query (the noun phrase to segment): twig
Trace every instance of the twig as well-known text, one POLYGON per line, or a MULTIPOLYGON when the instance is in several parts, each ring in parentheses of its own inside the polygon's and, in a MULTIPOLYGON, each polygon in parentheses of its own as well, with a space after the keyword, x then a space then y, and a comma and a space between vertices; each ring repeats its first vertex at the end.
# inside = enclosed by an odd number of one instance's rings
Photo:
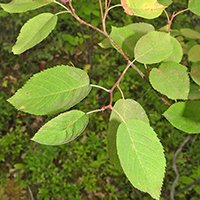
POLYGON ((31 200, 34 200, 34 198, 31 190, 28 184, 27 187, 30 194, 31 200))
POLYGON ((103 87, 98 85, 90 84, 90 86, 102 89, 106 91, 106 92, 110 92, 111 91, 103 87))
POLYGON ((174 169, 176 176, 176 177, 171 187, 170 192, 170 200, 174 200, 174 195, 175 197, 174 190, 175 192, 175 187, 178 181, 180 176, 176 166, 176 159, 178 155, 182 150, 183 146, 188 142, 191 137, 189 134, 183 141, 180 145, 176 152, 175 152, 172 163, 172 168, 174 169))
POLYGON ((123 101, 125 98, 123 92, 118 84, 117 86, 122 96, 123 101))
POLYGON ((176 196, 178 193, 182 193, 184 191, 188 189, 194 185, 195 185, 200 182, 200 176, 199 178, 195 180, 191 183, 187 185, 181 189, 176 192, 175 193, 176 196))

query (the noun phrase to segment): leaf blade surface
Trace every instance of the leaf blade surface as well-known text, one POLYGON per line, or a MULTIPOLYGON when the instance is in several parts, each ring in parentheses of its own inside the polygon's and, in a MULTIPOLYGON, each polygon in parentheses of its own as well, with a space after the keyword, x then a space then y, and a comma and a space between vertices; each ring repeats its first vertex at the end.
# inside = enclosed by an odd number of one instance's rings
POLYGON ((83 132, 87 125, 89 121, 89 119, 88 115, 81 111, 75 110, 71 110, 73 111, 66 112, 59 115, 51 120, 43 126, 41 128, 35 135, 31 140, 32 140, 38 143, 48 145, 61 145, 69 142, 75 139, 83 132))
POLYGON ((138 120, 131 120, 125 123, 121 123, 117 132, 117 150, 122 167, 124 172, 133 186, 142 191, 149 193, 154 199, 159 199, 163 180, 165 171, 165 167, 166 163, 163 151, 163 148, 156 134, 153 130, 148 124, 138 120))
POLYGON ((55 15, 51 13, 42 13, 31 19, 26 23, 23 26, 20 31, 20 33, 17 39, 17 41, 15 45, 13 46, 12 50, 14 54, 20 54, 36 45, 46 38, 56 26, 58 17, 55 15))
POLYGON ((41 115, 52 114, 64 111, 64 110, 68 109, 82 100, 88 94, 90 90, 89 79, 87 73, 80 69, 63 65, 45 70, 39 73, 34 75, 22 88, 17 91, 15 95, 11 97, 8 101, 12 104, 18 109, 29 113, 37 115, 41 115))

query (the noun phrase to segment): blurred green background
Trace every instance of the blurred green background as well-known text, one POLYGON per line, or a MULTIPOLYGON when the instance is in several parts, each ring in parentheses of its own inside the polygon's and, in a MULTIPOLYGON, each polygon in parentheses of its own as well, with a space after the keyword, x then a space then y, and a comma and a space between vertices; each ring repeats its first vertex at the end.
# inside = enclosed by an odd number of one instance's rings
MULTIPOLYGON (((73 65, 85 70, 89 74, 92 84, 97 84, 109 89, 114 84, 126 65, 124 58, 113 49, 103 49, 97 44, 105 38, 100 34, 89 28, 79 24, 75 19, 68 14, 59 15, 59 21, 54 31, 40 44, 20 55, 13 55, 11 50, 22 26, 27 20, 43 12, 57 13, 63 9, 57 5, 50 5, 34 11, 18 14, 9 14, 0 9, 0 200, 21 200, 25 199, 52 200, 106 199, 107 200, 142 199, 146 200, 152 198, 147 194, 143 193, 132 187, 127 178, 121 173, 117 171, 109 161, 107 150, 107 133, 110 112, 106 111, 92 114, 90 118, 90 122, 84 133, 74 141, 68 144, 59 146, 46 146, 35 143, 30 140, 40 127, 54 116, 36 116, 23 113, 14 109, 6 100, 11 96, 34 74, 47 68, 60 64, 73 65)), ((150 118, 151 124, 163 144, 167 161, 167 167, 162 192, 162 199, 169 199, 170 189, 175 178, 175 174, 172 168, 172 161, 174 154, 187 134, 177 130, 170 125, 161 114, 168 108, 156 95, 134 70, 129 70, 124 77, 120 85, 126 98, 133 98, 142 105, 150 118)), ((181 177, 176 187, 176 192, 200 177, 200 135, 192 135, 190 140, 179 154, 176 163, 181 177)), ((158 19, 147 20, 137 17, 133 17, 126 15, 120 6, 110 11, 107 20, 107 31, 110 32, 112 26, 120 27, 135 22, 145 22, 153 24, 157 30, 166 25, 167 21, 166 17, 163 13, 158 19)), ((78 16, 90 23, 101 28, 101 17, 97 0, 73 0, 74 7, 78 16)), ((101 90, 94 88, 86 99, 74 107, 87 112, 91 110, 100 108, 109 103, 109 95, 101 90)), ((190 12, 186 12, 176 17, 172 26, 173 29, 190 28, 200 31, 200 19, 190 12)), ((188 189, 176 194, 175 199, 188 200, 195 200, 200 199, 200 185, 196 184, 188 189)), ((167 9, 168 13, 177 12, 187 7, 187 1, 174 0, 173 4, 167 9)), ((181 41, 185 47, 185 54, 181 63, 189 67, 193 64, 187 61, 187 49, 194 45, 194 41, 183 37, 181 41)), ((121 97, 117 89, 114 95, 114 102, 121 97)), ((113 0, 112 4, 119 4, 118 0, 113 0)), ((2 4, 10 1, 1 0, 2 4)))

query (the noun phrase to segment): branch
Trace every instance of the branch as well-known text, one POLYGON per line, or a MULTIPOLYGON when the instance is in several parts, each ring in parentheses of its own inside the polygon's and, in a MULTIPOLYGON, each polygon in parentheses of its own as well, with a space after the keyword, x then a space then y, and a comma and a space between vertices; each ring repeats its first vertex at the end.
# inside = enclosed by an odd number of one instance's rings
POLYGON ((180 176, 176 166, 176 159, 178 155, 182 150, 183 146, 188 142, 191 137, 189 134, 183 141, 180 145, 176 152, 175 152, 172 163, 173 164, 172 167, 174 169, 176 176, 176 177, 171 187, 170 192, 170 200, 174 200, 174 195, 175 197, 174 190, 175 192, 175 187, 178 181, 180 176))

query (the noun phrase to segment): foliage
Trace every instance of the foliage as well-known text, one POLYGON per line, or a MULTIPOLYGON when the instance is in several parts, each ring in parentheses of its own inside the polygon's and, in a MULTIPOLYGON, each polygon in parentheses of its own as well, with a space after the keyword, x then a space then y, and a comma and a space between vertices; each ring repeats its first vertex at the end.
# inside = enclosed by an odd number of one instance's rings
MULTIPOLYGON (((155 199, 159 199, 165 171, 166 163, 162 145, 154 131, 147 122, 149 121, 144 109, 138 109, 141 105, 137 102, 135 107, 131 108, 138 113, 135 116, 125 111, 131 107, 125 98, 123 92, 126 87, 121 89, 119 86, 123 77, 127 78, 127 75, 131 67, 137 72, 166 104, 170 107, 162 114, 174 127, 188 133, 192 134, 200 132, 199 109, 199 95, 190 89, 194 84, 192 80, 197 84, 195 88, 199 87, 199 48, 198 41, 200 32, 189 29, 172 30, 171 28, 173 19, 179 14, 189 9, 192 12, 199 15, 199 11, 195 9, 200 7, 198 1, 189 0, 188 9, 172 14, 171 20, 165 10, 168 21, 168 25, 162 28, 158 31, 144 29, 147 27, 152 27, 152 25, 144 23, 137 23, 121 28, 112 28, 111 35, 107 34, 106 29, 105 20, 109 10, 110 2, 105 4, 105 12, 103 15, 102 6, 100 3, 103 30, 99 29, 94 22, 90 24, 79 18, 72 5, 72 0, 67 1, 61 1, 65 4, 56 1, 52 1, 47 3, 55 3, 65 8, 67 11, 61 11, 56 14, 48 13, 43 13, 29 20, 22 28, 18 37, 17 41, 12 50, 16 54, 20 54, 36 45, 48 36, 55 27, 59 14, 70 14, 80 23, 96 30, 108 38, 102 42, 101 46, 106 48, 111 46, 110 42, 127 61, 126 67, 120 66, 118 81, 114 80, 107 84, 111 89, 89 83, 89 78, 84 71, 67 65, 61 65, 37 74, 30 79, 9 101, 18 109, 33 114, 51 114, 65 111, 79 102, 88 95, 91 86, 102 89, 110 95, 110 101, 99 109, 95 109, 86 113, 81 111, 73 110, 62 113, 44 125, 34 136, 33 140, 39 143, 49 145, 59 145, 73 140, 84 130, 88 123, 89 114, 110 109, 112 110, 110 121, 109 135, 114 135, 114 142, 108 152, 117 168, 123 171, 134 187, 148 193, 155 199), (188 60, 195 64, 190 67, 185 67, 184 63, 179 64, 182 58, 183 53, 188 54, 188 60), (114 96, 113 91, 117 86, 122 97, 114 96), (184 44, 182 37, 183 36, 194 40, 184 44), (112 124, 113 114, 117 115, 118 121, 112 124), (116 104, 120 105, 123 109, 117 109, 116 104), (116 101, 115 107, 112 106, 113 101, 116 101), (191 71, 190 75, 192 79, 189 78, 188 71, 191 71), (129 59, 134 56, 133 62, 129 59), (186 101, 177 102, 177 99, 186 101), (139 34, 140 38, 134 36, 139 34), (143 121, 145 115, 147 120, 143 121), (164 97, 163 95, 167 96, 169 100, 164 97), (124 105, 119 104, 120 100, 124 105), (112 126, 117 126, 113 129, 112 130, 112 126), (141 33, 141 29, 145 30, 141 33), (176 100, 174 104, 172 100, 176 100), (56 134, 60 134, 58 138, 56 134)), ((158 17, 163 11, 168 6, 173 2, 169 1, 142 1, 138 2, 121 0, 121 4, 127 14, 134 15, 149 19, 158 17)), ((39 7, 47 5, 42 1, 33 1, 27 0, 22 3, 13 1, 9 4, 0 4, 7 12, 13 13, 13 5, 17 7, 16 12, 24 12, 28 9, 33 10, 39 7)), ((90 177, 82 176, 89 184, 88 190, 98 190, 92 182, 95 178, 90 174, 90 177)), ((39 193, 44 199, 48 199, 53 195, 48 193, 48 189, 41 187, 39 193)), ((78 37, 72 45, 81 44, 88 37, 82 33, 82 41, 78 37)), ((67 40, 71 38, 66 36, 62 39, 67 40)), ((52 192, 55 195, 59 188, 52 192)), ((152 106, 156 106, 155 101, 152 106)), ((54 185, 59 184, 56 181, 54 185)), ((54 158, 58 156, 56 153, 54 158)), ((129 90, 134 89, 130 87, 129 90)))

